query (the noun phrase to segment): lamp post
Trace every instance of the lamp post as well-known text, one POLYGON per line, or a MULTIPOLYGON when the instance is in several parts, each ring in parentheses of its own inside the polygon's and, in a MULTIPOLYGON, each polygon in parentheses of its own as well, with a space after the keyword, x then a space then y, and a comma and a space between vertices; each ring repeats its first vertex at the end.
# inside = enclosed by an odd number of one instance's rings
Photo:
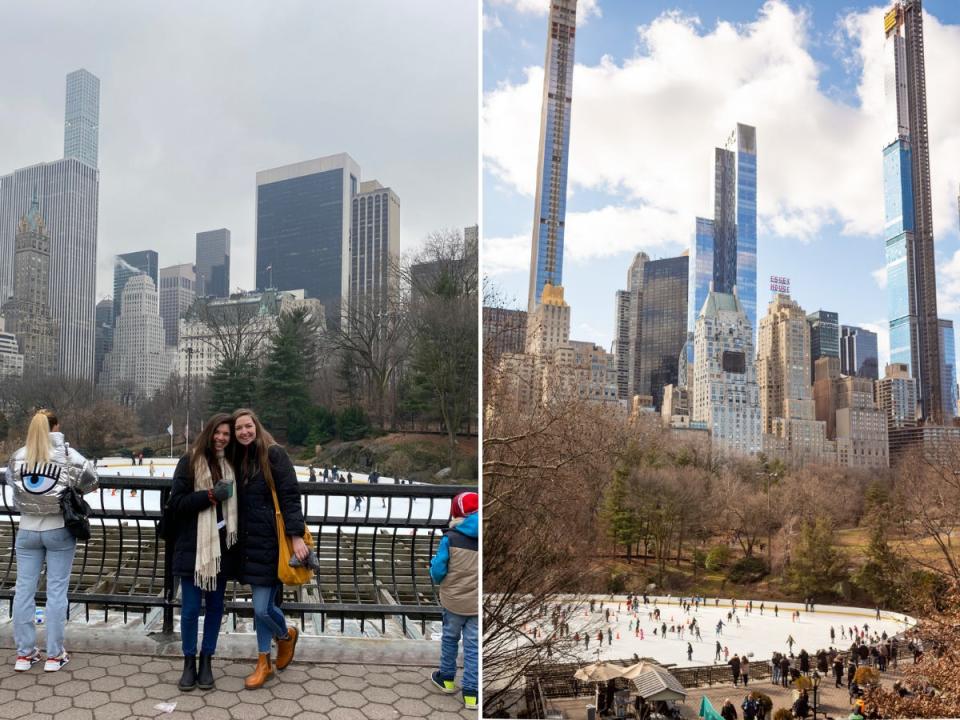
POLYGON ((816 720, 818 705, 818 690, 822 676, 815 670, 812 674, 813 692, 813 703, 812 707, 813 715, 813 720, 816 720))
POLYGON ((189 447, 191 403, 191 387, 192 357, 193 351, 192 344, 187 346, 186 350, 187 356, 187 389, 185 439, 185 453, 189 447))

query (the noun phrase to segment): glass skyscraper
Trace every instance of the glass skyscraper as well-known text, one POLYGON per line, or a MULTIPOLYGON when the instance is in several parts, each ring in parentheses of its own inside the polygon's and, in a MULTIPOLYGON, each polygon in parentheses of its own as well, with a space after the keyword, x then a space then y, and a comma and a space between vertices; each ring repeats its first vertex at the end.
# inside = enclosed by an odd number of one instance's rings
POLYGON ((551 0, 544 70, 544 79, 531 256, 528 312, 532 314, 541 297, 544 284, 562 285, 562 269, 566 196, 576 21, 576 0, 551 0))
POLYGON ((335 155, 259 172, 257 176, 256 289, 305 290, 306 298, 316 298, 324 304, 328 322, 339 326, 339 319, 348 302, 351 201, 358 191, 360 168, 348 154, 335 155))
POLYGON ((196 236, 196 292, 198 296, 209 296, 219 298, 225 298, 229 296, 230 290, 230 260, 231 234, 229 229, 221 228, 220 229, 198 232, 196 236))
POLYGON ((842 325, 841 330, 840 346, 841 374, 848 376, 853 376, 878 380, 879 376, 877 334, 859 327, 842 325))
POLYGON ((935 262, 930 183, 928 129, 926 106, 921 0, 898 0, 884 18, 886 45, 886 120, 891 141, 883 151, 886 258, 890 338, 890 362, 907 364, 911 377, 916 378, 922 417, 936 423, 944 421, 943 410, 948 405, 941 370, 941 335, 937 310, 935 262))
POLYGON ((644 266, 643 290, 641 296, 639 353, 640 357, 640 376, 636 394, 650 395, 653 399, 653 407, 659 411, 663 400, 663 387, 668 384, 677 385, 679 357, 687 339, 687 308, 689 268, 689 258, 684 256, 646 262, 644 266))
POLYGON ((809 326, 811 345, 811 357, 810 372, 811 384, 815 378, 814 371, 815 364, 818 359, 824 357, 840 358, 840 330, 838 313, 829 311, 819 310, 807 315, 807 322, 809 326))
POLYGON ((738 123, 725 148, 715 148, 714 219, 696 218, 691 297, 693 305, 689 312, 691 327, 708 296, 712 282, 714 292, 729 294, 735 289, 744 312, 755 332, 757 325, 757 244, 756 223, 757 161, 756 132, 754 127, 738 123))
POLYGON ((941 382, 944 389, 944 422, 949 423, 957 414, 957 408, 958 398, 955 341, 954 325, 952 320, 940 318, 939 322, 941 355, 941 382))
POLYGON ((83 68, 68 74, 66 78, 65 126, 64 133, 64 157, 78 159, 96 169, 98 162, 98 139, 100 82, 98 78, 83 68))

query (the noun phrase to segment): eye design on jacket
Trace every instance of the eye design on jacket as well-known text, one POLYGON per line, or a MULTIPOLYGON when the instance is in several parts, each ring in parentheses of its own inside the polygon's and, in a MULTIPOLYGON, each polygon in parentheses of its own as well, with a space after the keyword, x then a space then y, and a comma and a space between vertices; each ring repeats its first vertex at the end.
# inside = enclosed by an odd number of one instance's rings
POLYGON ((31 471, 27 469, 26 465, 20 465, 20 473, 24 489, 31 494, 46 494, 55 486, 61 475, 62 469, 60 466, 52 463, 48 463, 41 466, 37 463, 31 471))

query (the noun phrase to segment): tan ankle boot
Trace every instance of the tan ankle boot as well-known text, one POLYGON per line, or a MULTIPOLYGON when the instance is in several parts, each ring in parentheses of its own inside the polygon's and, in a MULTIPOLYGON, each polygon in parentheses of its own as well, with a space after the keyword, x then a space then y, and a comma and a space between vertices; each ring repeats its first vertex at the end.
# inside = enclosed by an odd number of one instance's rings
POLYGON ((245 680, 244 685, 246 689, 256 689, 262 687, 267 680, 273 675, 269 653, 259 653, 257 664, 253 672, 245 680))
POLYGON ((288 640, 277 640, 277 648, 276 669, 283 670, 289 665, 293 658, 298 637, 298 632, 296 628, 292 627, 287 627, 288 640))

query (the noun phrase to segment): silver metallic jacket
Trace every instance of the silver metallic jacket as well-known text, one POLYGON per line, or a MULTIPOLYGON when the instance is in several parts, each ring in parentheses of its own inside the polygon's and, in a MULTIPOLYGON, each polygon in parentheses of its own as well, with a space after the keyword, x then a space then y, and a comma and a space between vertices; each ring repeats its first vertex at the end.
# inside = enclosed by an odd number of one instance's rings
POLYGON ((26 457, 26 448, 21 448, 11 457, 6 475, 6 483, 12 487, 15 507, 23 514, 36 515, 56 515, 61 513, 60 499, 66 487, 71 486, 77 487, 84 494, 96 489, 98 485, 98 475, 91 462, 69 446, 60 432, 50 432, 52 450, 50 463, 27 468, 26 457))

